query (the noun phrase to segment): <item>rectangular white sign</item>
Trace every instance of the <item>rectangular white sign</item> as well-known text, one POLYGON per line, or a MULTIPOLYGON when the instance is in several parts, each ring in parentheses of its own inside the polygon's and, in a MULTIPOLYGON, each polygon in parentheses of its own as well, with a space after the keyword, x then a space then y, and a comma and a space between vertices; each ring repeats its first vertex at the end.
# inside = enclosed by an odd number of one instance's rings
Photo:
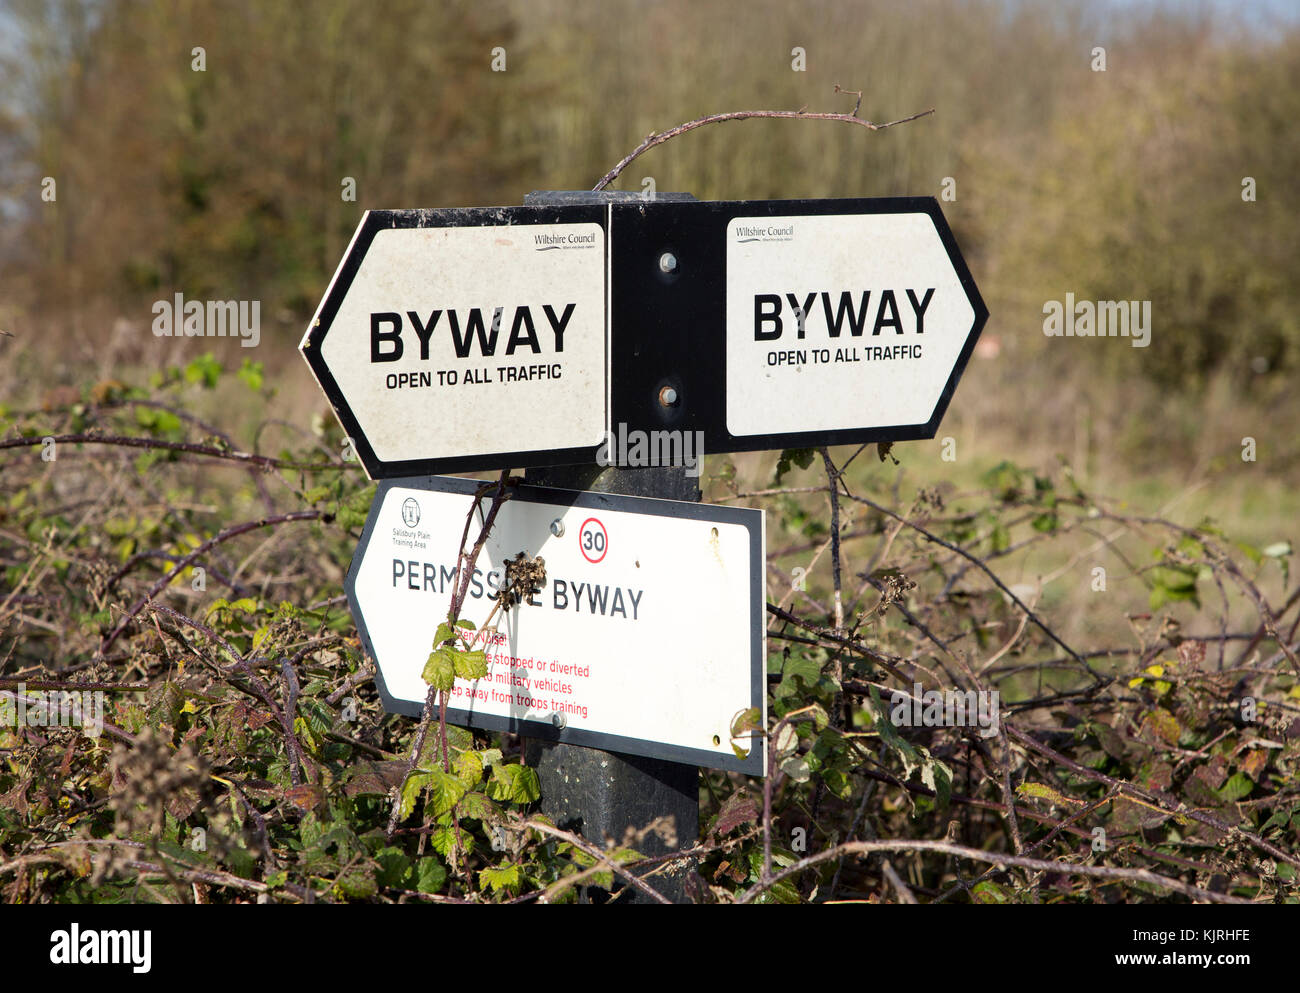
MULTIPOLYGON (((521 486, 503 505, 471 578, 461 617, 482 627, 493 607, 503 564, 520 554, 544 559, 546 581, 530 601, 498 615, 483 642, 490 666, 487 676, 476 681, 457 680, 449 703, 452 722, 711 767, 762 774, 762 751, 747 733, 733 741, 747 756, 734 752, 731 731, 734 718, 751 707, 765 715, 765 610, 763 513, 758 510, 521 486)), ((347 588, 355 620, 379 669, 386 708, 417 715, 429 690, 421 675, 438 625, 446 619, 457 577, 457 555, 477 481, 439 477, 382 482, 348 577, 347 588)), ((470 544, 477 535, 491 498, 483 497, 470 528, 470 544)))

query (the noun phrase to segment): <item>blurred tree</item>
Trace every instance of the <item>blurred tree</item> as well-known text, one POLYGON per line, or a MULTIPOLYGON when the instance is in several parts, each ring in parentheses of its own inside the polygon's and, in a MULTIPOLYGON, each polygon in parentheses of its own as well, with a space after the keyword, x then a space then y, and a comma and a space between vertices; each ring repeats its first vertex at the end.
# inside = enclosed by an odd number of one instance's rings
POLYGON ((26 262, 40 273, 33 306, 43 311, 99 299, 123 310, 144 296, 180 291, 196 297, 263 297, 286 305, 298 322, 309 313, 363 210, 368 206, 451 205, 523 186, 529 151, 501 138, 508 105, 527 98, 527 88, 506 90, 488 69, 493 47, 513 45, 516 28, 500 3, 464 0, 434 5, 402 0, 379 7, 356 0, 332 0, 306 5, 236 1, 218 4, 106 0, 100 4, 24 5, 23 68, 35 91, 25 104, 31 146, 10 153, 39 163, 37 172, 58 177, 60 224, 50 224, 51 211, 33 209, 27 217, 26 262), (342 198, 344 179, 355 180, 356 202, 342 198), (45 44, 49 36, 68 39, 54 49, 45 44), (203 70, 196 70, 195 50, 202 49, 203 70), (69 22, 83 29, 67 36, 69 22))
POLYGON ((263 299, 263 319, 294 329, 270 344, 286 359, 365 208, 517 203, 528 189, 587 187, 648 133, 715 111, 766 108, 849 109, 853 99, 832 88, 862 89, 862 116, 881 120, 936 106, 937 115, 880 135, 790 121, 751 121, 704 129, 650 153, 620 179, 624 189, 686 190, 710 198, 939 194, 953 181, 943 207, 978 275, 1009 362, 1028 356, 1081 381, 1097 376, 1196 384, 1224 365, 1244 376, 1294 366, 1300 339, 1295 296, 1296 111, 1300 31, 1231 36, 1205 14, 974 0, 920 0, 903 6, 874 0, 751 0, 743 5, 671 0, 632 6, 558 0, 451 0, 447 2, 320 0, 309 5, 232 0, 11 0, 0 46, 0 260, 0 292, 44 319, 132 315, 147 324, 150 301, 177 291, 196 297, 263 299), (1090 299, 1152 299, 1156 331, 1150 349, 1044 347, 1042 305, 1069 292, 1090 299), (1089 52, 1101 41, 1108 46, 1108 71, 1091 72, 1089 52), (47 174, 58 181, 58 202, 41 202, 38 183, 47 174), (1256 179, 1258 203, 1241 200, 1242 177, 1256 179), (355 181, 356 201, 341 196, 346 179, 355 181))
POLYGON ((993 195, 981 205, 981 229, 1000 241, 998 266, 1008 274, 996 283, 1014 323, 1040 331, 1026 336, 1031 353, 1043 353, 1052 368, 1090 368, 1111 375, 1132 373, 1181 390, 1200 391, 1220 369, 1240 387, 1262 372, 1293 369, 1300 358, 1300 288, 1293 279, 1300 241, 1293 232, 1300 196, 1294 177, 1300 166, 1300 141, 1288 123, 1300 110, 1300 37, 1293 32, 1274 43, 1254 43, 1248 52, 1224 43, 1211 24, 1169 17, 1110 53, 1110 69, 1103 73, 1080 72, 1073 97, 1063 101, 1034 148, 989 145, 981 172, 993 195), (1044 301, 1062 300, 1068 291, 1079 300, 1151 300, 1153 316, 1152 342, 1145 350, 1041 336, 1044 301), (1243 200, 1243 178, 1254 178, 1258 200, 1243 200))

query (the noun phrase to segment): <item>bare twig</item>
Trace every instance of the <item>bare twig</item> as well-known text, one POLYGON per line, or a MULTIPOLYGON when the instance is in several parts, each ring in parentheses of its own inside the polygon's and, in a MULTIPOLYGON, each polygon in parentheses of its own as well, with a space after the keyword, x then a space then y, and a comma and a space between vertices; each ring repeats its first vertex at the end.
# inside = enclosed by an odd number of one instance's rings
POLYGON ((996 586, 1032 620, 1034 624, 1083 667, 1084 671, 1099 685, 1105 681, 1087 665, 1084 658, 1068 645, 1007 587, 988 566, 976 556, 934 534, 922 526, 905 518, 865 497, 849 495, 850 499, 860 502, 879 512, 899 521, 922 535, 928 540, 945 548, 967 559, 989 577, 996 586))
MULTIPOLYGON (((179 560, 129 609, 116 626, 100 643, 98 654, 102 656, 124 630, 130 622, 148 602, 168 585, 182 570, 215 546, 241 534, 261 528, 294 521, 317 520, 327 516, 324 512, 312 510, 295 512, 263 518, 224 530, 201 544, 192 552, 179 560)), ((120 577, 120 572, 110 580, 109 586, 120 577)))
POLYGON ((741 111, 711 115, 681 124, 662 132, 652 132, 630 153, 601 178, 593 188, 593 192, 603 190, 624 171, 629 164, 649 149, 702 126, 729 121, 752 119, 789 119, 835 121, 861 126, 871 131, 877 131, 912 121, 934 113, 932 108, 895 120, 883 123, 875 123, 856 116, 858 107, 850 114, 824 113, 807 113, 802 110, 792 111, 741 111))
POLYGON ((650 886, 624 866, 613 859, 599 848, 574 834, 556 827, 543 821, 533 819, 525 822, 524 826, 566 841, 589 856, 607 865, 614 872, 644 894, 659 903, 668 905, 672 902, 661 893, 650 886))
POLYGON ((830 457, 828 449, 823 447, 820 452, 827 475, 831 518, 831 546, 834 601, 834 621, 836 632, 843 631, 844 619, 841 586, 841 557, 840 546, 839 507, 838 495, 840 474, 830 457))
POLYGON ((848 854, 868 854, 880 852, 929 851, 1006 867, 1017 867, 1046 872, 1143 883, 1163 887, 1201 901, 1234 904, 1252 904, 1250 900, 1210 891, 1147 870, 1071 863, 1002 854, 941 841, 939 840, 892 840, 851 842, 836 846, 796 862, 764 881, 756 883, 741 895, 737 902, 743 904, 751 902, 773 885, 822 862, 848 854))
MULTIPOLYGON (((506 497, 510 471, 504 469, 496 485, 496 492, 480 533, 471 551, 467 554, 464 550, 473 516, 491 484, 481 487, 474 497, 466 519, 458 555, 458 568, 463 570, 448 611, 448 625, 454 630, 467 592, 477 558, 486 542, 499 510, 506 497)), ((446 717, 447 695, 443 692, 439 706, 439 692, 431 685, 428 691, 420 722, 416 731, 404 779, 412 773, 418 764, 435 710, 439 713, 440 742, 445 770, 450 767, 445 727, 446 717)), ((386 834, 391 837, 396 829, 401 807, 401 786, 394 797, 386 834)))

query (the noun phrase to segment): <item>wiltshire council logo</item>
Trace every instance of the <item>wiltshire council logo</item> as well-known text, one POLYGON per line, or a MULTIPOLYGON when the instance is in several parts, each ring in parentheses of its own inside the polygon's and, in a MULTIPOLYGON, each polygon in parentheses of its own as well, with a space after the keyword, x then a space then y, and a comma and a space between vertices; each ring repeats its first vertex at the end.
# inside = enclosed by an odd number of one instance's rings
POLYGON ((785 226, 767 225, 737 225, 734 232, 737 244, 752 242, 793 241, 795 231, 794 224, 785 226))

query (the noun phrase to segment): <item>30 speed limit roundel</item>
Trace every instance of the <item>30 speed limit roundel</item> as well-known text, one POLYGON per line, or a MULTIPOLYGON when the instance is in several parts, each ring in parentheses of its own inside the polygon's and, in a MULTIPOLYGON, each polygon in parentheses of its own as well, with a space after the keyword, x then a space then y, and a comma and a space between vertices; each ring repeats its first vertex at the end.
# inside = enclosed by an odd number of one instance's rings
POLYGON ((608 547, 608 536, 602 523, 597 519, 593 517, 585 520, 582 525, 579 532, 579 543, 582 554, 589 562, 598 563, 604 558, 608 547))

